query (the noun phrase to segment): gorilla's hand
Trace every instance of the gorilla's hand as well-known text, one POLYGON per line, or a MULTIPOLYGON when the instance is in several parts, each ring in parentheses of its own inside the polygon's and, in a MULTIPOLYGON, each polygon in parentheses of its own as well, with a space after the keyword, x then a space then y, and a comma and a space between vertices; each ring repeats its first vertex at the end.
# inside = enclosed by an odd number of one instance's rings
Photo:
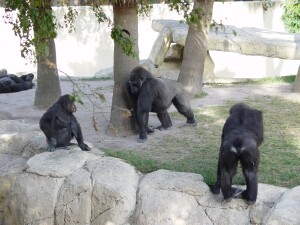
POLYGON ((91 151, 91 149, 88 145, 84 143, 80 143, 79 146, 83 151, 91 151))

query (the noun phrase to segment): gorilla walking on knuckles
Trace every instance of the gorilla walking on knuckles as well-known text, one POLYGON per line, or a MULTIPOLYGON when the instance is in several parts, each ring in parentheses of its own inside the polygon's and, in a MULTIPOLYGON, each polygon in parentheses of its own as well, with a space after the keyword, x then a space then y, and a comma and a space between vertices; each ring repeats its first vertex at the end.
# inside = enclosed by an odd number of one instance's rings
POLYGON ((171 119, 167 111, 170 106, 171 106, 172 102, 178 111, 187 118, 187 124, 194 126, 197 124, 194 118, 193 112, 191 108, 189 100, 181 84, 175 81, 166 79, 159 79, 155 77, 149 72, 141 66, 138 66, 133 69, 127 82, 125 89, 130 105, 133 109, 135 119, 139 129, 139 137, 138 142, 142 143, 147 140, 147 133, 155 132, 152 128, 148 127, 149 112, 155 112, 161 124, 157 129, 164 130, 172 126, 171 119))
POLYGON ((249 204, 253 204, 256 202, 258 189, 258 183, 257 174, 259 162, 259 153, 258 148, 262 143, 264 139, 263 118, 261 111, 251 108, 245 104, 239 103, 231 107, 229 116, 224 125, 222 133, 219 157, 216 183, 211 187, 211 191, 215 194, 219 194, 221 189, 225 200, 229 201, 233 198, 241 194, 242 198, 246 200, 249 204), (236 172, 238 161, 240 161, 242 168, 246 183, 246 190, 243 191, 238 188, 232 187, 232 179, 236 172))
POLYGON ((69 95, 63 95, 58 99, 56 103, 47 110, 41 118, 39 124, 41 129, 44 133, 47 139, 48 147, 48 151, 54 151, 58 147, 65 147, 69 145, 73 137, 75 137, 77 141, 80 148, 84 151, 91 151, 90 147, 84 143, 83 137, 80 125, 77 121, 73 113, 76 112, 76 107, 74 103, 75 100, 69 95))

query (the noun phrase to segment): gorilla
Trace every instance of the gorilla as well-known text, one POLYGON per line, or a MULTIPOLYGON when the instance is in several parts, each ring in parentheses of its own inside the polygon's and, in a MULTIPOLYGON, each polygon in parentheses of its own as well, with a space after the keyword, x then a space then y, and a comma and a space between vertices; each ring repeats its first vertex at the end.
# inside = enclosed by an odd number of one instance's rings
POLYGON ((138 142, 143 144, 147 139, 147 133, 155 132, 153 128, 148 127, 149 112, 155 112, 162 125, 156 128, 162 130, 172 127, 171 119, 167 111, 170 106, 171 106, 172 102, 178 111, 187 118, 187 124, 194 126, 197 124, 194 118, 194 115, 190 105, 189 99, 184 90, 181 84, 175 81, 166 79, 159 79, 155 77, 148 71, 139 65, 133 69, 128 80, 125 85, 125 91, 127 95, 130 107, 132 107, 135 119, 139 129, 139 137, 138 142))
POLYGON ((76 107, 74 103, 74 98, 69 95, 63 95, 44 113, 39 122, 40 128, 44 133, 47 139, 48 146, 48 150, 52 152, 58 147, 65 147, 70 144, 71 138, 75 137, 77 141, 80 148, 84 151, 89 151, 91 150, 88 145, 84 143, 83 137, 80 125, 77 121, 73 113, 76 112, 76 107))
POLYGON ((211 188, 212 193, 219 194, 221 189, 225 200, 229 201, 241 194, 242 198, 248 202, 248 204, 254 204, 257 198, 258 186, 257 174, 259 162, 259 153, 258 148, 262 143, 264 139, 263 117, 261 111, 251 108, 243 103, 239 103, 232 106, 230 110, 230 114, 224 125, 221 138, 221 142, 217 173, 217 181, 211 188), (242 167, 243 174, 246 182, 246 190, 243 191, 238 188, 232 187, 232 179, 236 172, 239 160, 242 167))
POLYGON ((19 77, 17 75, 11 74, 4 74, 0 76, 0 93, 6 93, 17 92, 30 89, 34 86, 34 83, 32 83, 34 76, 32 73, 28 73, 30 74, 23 75, 19 77))

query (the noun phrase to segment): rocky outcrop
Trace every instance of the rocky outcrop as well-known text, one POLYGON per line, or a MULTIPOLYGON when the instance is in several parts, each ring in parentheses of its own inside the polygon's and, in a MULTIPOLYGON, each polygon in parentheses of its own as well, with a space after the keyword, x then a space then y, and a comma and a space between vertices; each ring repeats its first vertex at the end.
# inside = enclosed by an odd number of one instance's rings
POLYGON ((164 170, 160 170, 147 174, 142 174, 133 167, 119 159, 99 155, 99 151, 89 144, 92 148, 92 152, 83 152, 76 144, 68 149, 62 149, 51 152, 46 151, 45 139, 37 126, 18 121, 0 121, 0 225, 43 224, 52 225, 66 224, 133 225, 182 225, 216 224, 220 225, 239 224, 299 224, 300 206, 300 186, 290 189, 282 188, 264 184, 259 184, 258 200, 254 206, 249 206, 241 199, 235 199, 228 203, 223 201, 222 195, 212 195, 207 185, 200 174, 176 172, 164 170), (92 153, 97 151, 97 155, 92 153))
MULTIPOLYGON (((212 50, 234 52, 247 55, 258 55, 286 59, 300 59, 300 34, 294 34, 279 32, 253 27, 245 27, 241 28, 233 26, 225 26, 212 28, 209 34, 209 39, 208 50, 212 50)), ((162 37, 161 35, 167 32, 171 33, 167 36, 163 36, 165 43, 173 42, 184 46, 188 32, 188 25, 175 20, 165 20, 154 20, 152 24, 152 29, 160 33, 155 46, 156 49, 166 49, 166 46, 158 47, 159 41, 162 37)), ((161 53, 161 51, 157 50, 155 53, 161 53)), ((150 59, 155 58, 152 54, 150 59)), ((163 56, 156 56, 156 58, 160 58, 163 56)))

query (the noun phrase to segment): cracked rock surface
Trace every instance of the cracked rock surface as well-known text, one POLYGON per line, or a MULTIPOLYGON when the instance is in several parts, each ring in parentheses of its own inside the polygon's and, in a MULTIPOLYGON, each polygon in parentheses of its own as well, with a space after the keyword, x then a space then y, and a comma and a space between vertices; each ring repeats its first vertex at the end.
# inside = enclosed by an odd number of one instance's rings
POLYGON ((59 225, 63 224, 96 225, 164 225, 235 224, 280 224, 295 225, 300 223, 300 186, 289 189, 259 183, 258 199, 256 204, 252 206, 247 205, 242 199, 235 199, 228 203, 223 201, 222 195, 212 195, 207 185, 200 174, 177 172, 165 170, 160 170, 147 174, 142 174, 132 166, 117 158, 107 157, 92 146, 92 152, 84 152, 76 145, 72 146, 67 149, 60 149, 53 152, 46 152, 46 140, 37 125, 13 120, 1 120, 0 126, 0 225, 59 225))

